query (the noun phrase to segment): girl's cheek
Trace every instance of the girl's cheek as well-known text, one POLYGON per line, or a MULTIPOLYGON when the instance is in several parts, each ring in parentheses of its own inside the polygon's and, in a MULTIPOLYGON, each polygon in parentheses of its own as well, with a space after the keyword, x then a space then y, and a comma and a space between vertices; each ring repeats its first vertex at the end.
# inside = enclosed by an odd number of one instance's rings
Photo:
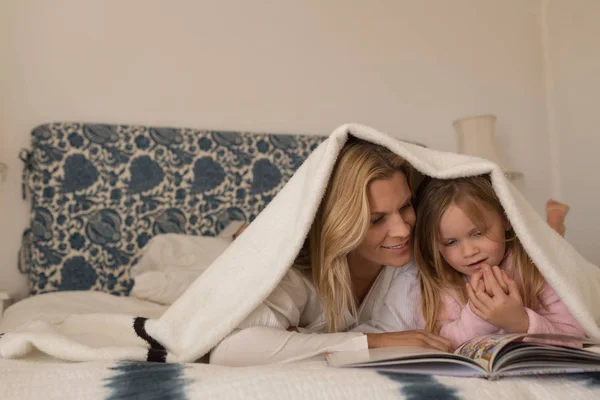
POLYGON ((443 257, 447 260, 450 259, 454 258, 454 252, 450 249, 446 248, 445 250, 441 252, 443 257))

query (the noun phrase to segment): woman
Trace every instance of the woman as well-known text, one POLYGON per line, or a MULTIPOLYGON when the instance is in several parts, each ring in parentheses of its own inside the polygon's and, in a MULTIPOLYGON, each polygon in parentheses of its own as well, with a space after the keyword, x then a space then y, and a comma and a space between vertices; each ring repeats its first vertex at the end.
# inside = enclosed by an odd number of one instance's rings
POLYGON ((369 323, 374 313, 385 306, 383 299, 393 279, 406 281, 406 291, 416 279, 416 268, 412 263, 411 235, 416 218, 412 202, 411 182, 412 168, 404 159, 383 147, 351 137, 340 152, 329 183, 310 230, 307 240, 294 265, 268 299, 249 315, 238 329, 211 351, 211 363, 230 365, 251 365, 295 361, 322 354, 326 352, 406 345, 423 346, 445 351, 450 349, 449 341, 424 331, 416 331, 420 301, 407 297, 404 309, 397 311, 404 331, 385 333, 369 323))

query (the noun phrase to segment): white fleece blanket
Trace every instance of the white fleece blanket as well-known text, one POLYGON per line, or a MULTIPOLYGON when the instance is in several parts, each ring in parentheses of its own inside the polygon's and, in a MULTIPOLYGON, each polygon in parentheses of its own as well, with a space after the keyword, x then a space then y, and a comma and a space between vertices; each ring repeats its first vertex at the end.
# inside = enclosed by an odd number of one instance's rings
POLYGON ((517 234, 528 252, 543 274, 590 336, 600 340, 600 268, 586 261, 571 245, 552 230, 505 177, 498 166, 486 160, 428 149, 405 143, 365 126, 357 125, 344 125, 335 130, 329 138, 318 147, 268 206, 247 229, 188 289, 159 319, 148 319, 122 314, 73 315, 60 324, 33 322, 0 336, 0 355, 4 358, 23 357, 35 348, 56 358, 79 361, 117 359, 189 362, 199 359, 228 334, 274 289, 292 263, 305 238, 325 189, 338 154, 350 134, 384 146, 407 159, 415 168, 427 175, 440 178, 449 178, 491 173, 493 185, 517 234))

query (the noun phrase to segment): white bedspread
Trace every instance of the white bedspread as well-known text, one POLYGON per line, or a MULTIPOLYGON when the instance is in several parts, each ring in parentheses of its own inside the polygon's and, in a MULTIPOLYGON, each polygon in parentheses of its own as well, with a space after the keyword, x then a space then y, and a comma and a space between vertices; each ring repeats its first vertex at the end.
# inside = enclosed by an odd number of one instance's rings
POLYGON ((37 362, 14 360, 0 360, 0 397, 4 400, 28 400, 49 399, 72 400, 167 399, 171 400, 266 399, 304 400, 315 399, 365 400, 369 399, 394 400, 440 399, 447 400, 588 400, 600 398, 600 374, 585 374, 562 377, 513 378, 491 381, 475 378, 462 378, 383 374, 368 370, 328 368, 323 362, 308 362, 240 368, 201 364, 171 364, 140 362, 93 362, 75 363, 37 362))

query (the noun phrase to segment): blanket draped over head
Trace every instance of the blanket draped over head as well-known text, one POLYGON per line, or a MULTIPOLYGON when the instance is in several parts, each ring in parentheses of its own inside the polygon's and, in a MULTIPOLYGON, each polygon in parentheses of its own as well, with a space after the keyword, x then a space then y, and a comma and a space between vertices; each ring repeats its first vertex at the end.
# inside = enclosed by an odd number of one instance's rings
POLYGON ((305 239, 324 193, 339 152, 350 135, 384 146, 404 158, 423 174, 438 178, 454 178, 490 173, 493 186, 515 231, 529 255, 589 336, 600 340, 600 268, 588 262, 564 239, 554 232, 507 179, 498 165, 483 159, 433 150, 400 141, 366 126, 351 124, 339 127, 310 156, 272 201, 248 228, 158 319, 149 319, 123 314, 94 314, 72 315, 60 323, 33 321, 0 336, 0 355, 4 358, 24 357, 35 348, 56 358, 75 361, 117 359, 189 362, 199 359, 231 332, 271 293, 293 262, 305 239))

